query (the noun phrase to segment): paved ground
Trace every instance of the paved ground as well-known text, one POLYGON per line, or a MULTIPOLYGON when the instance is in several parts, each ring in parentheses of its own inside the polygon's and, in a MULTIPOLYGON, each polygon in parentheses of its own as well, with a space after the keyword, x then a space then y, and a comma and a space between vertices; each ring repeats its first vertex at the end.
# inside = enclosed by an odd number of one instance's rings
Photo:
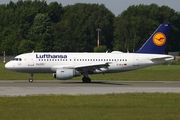
POLYGON ((24 96, 29 95, 50 94, 69 94, 73 95, 78 94, 98 94, 119 93, 124 93, 145 92, 151 93, 156 92, 161 92, 166 93, 171 92, 176 93, 180 93, 180 82, 139 82, 135 81, 131 82, 123 81, 94 81, 91 83, 83 83, 80 81, 60 81, 56 80, 46 81, 34 81, 34 83, 30 83, 26 80, 19 80, 14 81, 4 80, 5 81, 0 81, 0 96, 24 96))

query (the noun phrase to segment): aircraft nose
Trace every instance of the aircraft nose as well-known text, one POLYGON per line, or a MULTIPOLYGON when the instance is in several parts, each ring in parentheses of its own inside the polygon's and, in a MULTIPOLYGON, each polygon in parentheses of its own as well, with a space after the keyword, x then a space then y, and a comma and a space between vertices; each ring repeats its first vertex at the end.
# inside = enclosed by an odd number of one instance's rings
POLYGON ((5 68, 9 70, 13 67, 12 66, 10 62, 9 62, 5 64, 5 68))

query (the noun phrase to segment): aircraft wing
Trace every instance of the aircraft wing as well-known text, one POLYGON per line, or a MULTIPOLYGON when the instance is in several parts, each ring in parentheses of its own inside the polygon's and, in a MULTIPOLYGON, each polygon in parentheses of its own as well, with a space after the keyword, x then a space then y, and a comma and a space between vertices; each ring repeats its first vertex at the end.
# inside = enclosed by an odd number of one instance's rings
POLYGON ((78 72, 82 73, 86 72, 91 73, 102 73, 106 71, 108 71, 108 67, 110 63, 110 62, 106 63, 101 63, 93 64, 83 65, 79 65, 75 66, 75 68, 78 72))
POLYGON ((81 65, 78 65, 73 68, 87 68, 100 67, 108 67, 110 63, 98 63, 96 64, 81 65))
POLYGON ((51 68, 52 71, 56 71, 56 69, 75 69, 80 72, 90 71, 95 69, 106 68, 110 65, 108 64, 111 64, 111 62, 107 62, 105 63, 101 63, 93 64, 79 65, 74 66, 72 65, 56 65, 51 67, 51 68))

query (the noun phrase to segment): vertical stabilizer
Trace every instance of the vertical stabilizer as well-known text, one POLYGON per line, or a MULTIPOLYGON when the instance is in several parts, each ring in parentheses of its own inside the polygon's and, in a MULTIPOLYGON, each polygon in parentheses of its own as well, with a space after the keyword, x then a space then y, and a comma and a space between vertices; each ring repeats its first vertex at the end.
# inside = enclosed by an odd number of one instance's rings
POLYGON ((170 30, 171 25, 169 24, 164 23, 160 25, 150 37, 138 51, 135 52, 138 53, 142 53, 157 54, 164 54, 165 49, 168 38, 168 37, 170 30))

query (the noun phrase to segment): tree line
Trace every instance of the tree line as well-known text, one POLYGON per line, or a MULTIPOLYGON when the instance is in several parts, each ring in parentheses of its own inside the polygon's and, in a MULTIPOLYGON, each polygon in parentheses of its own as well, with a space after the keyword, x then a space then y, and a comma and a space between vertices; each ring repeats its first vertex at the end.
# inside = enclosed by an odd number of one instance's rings
POLYGON ((130 6, 116 17, 111 11, 106 8, 104 4, 91 4, 79 3, 72 5, 68 5, 63 7, 61 3, 56 2, 52 2, 48 4, 45 0, 19 0, 18 2, 14 2, 10 1, 8 4, 4 4, 0 5, 0 53, 2 56, 5 50, 7 55, 15 55, 23 53, 35 51, 38 52, 84 52, 103 51, 110 50, 108 51, 119 50, 125 52, 132 52, 138 50, 142 45, 159 25, 164 22, 173 24, 171 30, 169 37, 168 44, 166 51, 179 51, 180 45, 180 13, 172 9, 167 6, 159 6, 155 4, 147 5, 139 4, 141 5, 134 5, 130 6), (100 35, 100 46, 101 47, 97 48, 97 28, 101 28, 100 35))

